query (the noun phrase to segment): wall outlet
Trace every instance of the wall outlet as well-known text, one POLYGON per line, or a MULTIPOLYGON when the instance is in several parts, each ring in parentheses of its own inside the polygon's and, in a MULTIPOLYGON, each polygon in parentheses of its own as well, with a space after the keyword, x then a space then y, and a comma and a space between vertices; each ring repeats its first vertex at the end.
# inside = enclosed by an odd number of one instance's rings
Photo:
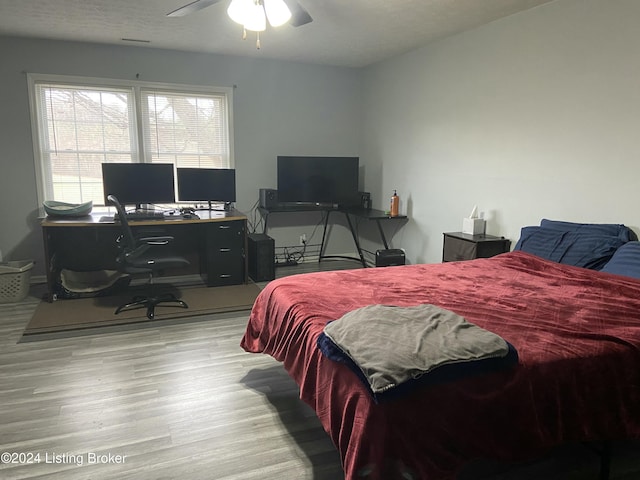
POLYGON ((307 240, 306 238, 306 234, 301 234, 299 238, 299 243, 301 246, 306 245, 307 240))

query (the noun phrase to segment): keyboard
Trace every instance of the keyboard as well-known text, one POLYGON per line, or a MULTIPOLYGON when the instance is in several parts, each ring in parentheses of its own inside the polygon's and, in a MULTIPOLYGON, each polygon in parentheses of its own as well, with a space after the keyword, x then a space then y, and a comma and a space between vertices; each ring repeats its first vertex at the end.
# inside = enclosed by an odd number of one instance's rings
MULTIPOLYGON (((135 211, 131 212, 126 212, 126 219, 129 221, 156 220, 165 220, 164 213, 161 211, 135 211)), ((117 213, 113 216, 115 221, 119 220, 119 216, 117 213)))

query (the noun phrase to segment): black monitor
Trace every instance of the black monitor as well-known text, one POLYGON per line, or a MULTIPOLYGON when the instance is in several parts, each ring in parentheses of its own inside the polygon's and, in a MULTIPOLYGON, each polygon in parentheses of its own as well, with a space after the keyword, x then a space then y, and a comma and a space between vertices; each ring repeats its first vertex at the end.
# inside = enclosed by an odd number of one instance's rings
POLYGON ((135 205, 138 210, 144 204, 152 204, 175 203, 174 168, 173 164, 159 163, 102 163, 103 189, 105 205, 109 204, 106 196, 114 195, 122 205, 135 205))
POLYGON ((210 209, 212 202, 219 202, 227 204, 236 201, 235 169, 203 168, 177 168, 178 199, 182 202, 208 202, 210 209))
POLYGON ((284 203, 333 205, 344 206, 354 206, 359 204, 358 194, 359 188, 359 157, 282 156, 277 156, 277 181, 278 201, 284 203))

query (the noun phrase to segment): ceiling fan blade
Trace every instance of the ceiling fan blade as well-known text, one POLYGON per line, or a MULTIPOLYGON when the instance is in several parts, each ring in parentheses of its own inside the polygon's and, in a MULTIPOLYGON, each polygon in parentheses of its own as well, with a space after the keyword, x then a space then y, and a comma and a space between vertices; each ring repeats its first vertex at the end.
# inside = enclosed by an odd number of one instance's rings
POLYGON ((175 17, 184 16, 200 10, 217 3, 222 0, 195 0, 167 14, 168 17, 175 17))
POLYGON ((292 14, 289 24, 295 27, 298 27, 314 21, 310 15, 305 8, 300 5, 297 1, 293 0, 284 0, 292 14))

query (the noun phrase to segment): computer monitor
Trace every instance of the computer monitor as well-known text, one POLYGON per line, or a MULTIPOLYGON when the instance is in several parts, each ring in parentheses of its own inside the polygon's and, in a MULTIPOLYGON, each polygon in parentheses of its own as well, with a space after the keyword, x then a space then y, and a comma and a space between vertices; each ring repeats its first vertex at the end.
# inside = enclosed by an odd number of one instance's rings
POLYGON ((236 201, 235 169, 203 168, 177 168, 178 200, 182 202, 207 202, 210 209, 212 203, 217 202, 228 204, 236 201))
POLYGON ((102 163, 103 187, 105 205, 109 204, 106 196, 114 195, 122 205, 135 205, 137 209, 141 209, 143 204, 152 204, 175 203, 174 164, 156 163, 102 163))
POLYGON ((278 201, 284 203, 307 204, 324 204, 344 206, 353 206, 359 204, 359 157, 326 157, 304 156, 277 156, 277 181, 278 201))

